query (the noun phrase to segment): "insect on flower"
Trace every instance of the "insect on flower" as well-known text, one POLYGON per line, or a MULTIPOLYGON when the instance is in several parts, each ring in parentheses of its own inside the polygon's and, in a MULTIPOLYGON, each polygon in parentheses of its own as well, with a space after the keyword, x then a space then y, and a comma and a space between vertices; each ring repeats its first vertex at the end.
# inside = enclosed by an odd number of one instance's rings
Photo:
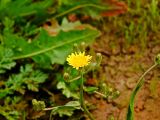
POLYGON ((88 65, 89 64, 92 57, 93 56, 87 55, 85 55, 85 52, 77 52, 79 53, 76 52, 74 53, 73 53, 67 57, 67 60, 68 64, 72 66, 72 67, 77 69, 77 71, 80 67, 84 67, 88 65))

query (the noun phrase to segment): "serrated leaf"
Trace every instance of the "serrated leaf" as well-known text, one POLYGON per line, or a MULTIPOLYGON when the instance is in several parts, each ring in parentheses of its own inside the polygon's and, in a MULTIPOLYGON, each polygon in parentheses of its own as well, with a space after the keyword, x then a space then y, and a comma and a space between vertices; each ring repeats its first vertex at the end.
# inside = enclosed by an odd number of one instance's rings
POLYGON ((70 22, 66 19, 68 18, 64 18, 63 17, 62 22, 60 26, 57 21, 54 19, 50 20, 51 25, 45 24, 44 24, 43 28, 50 34, 48 35, 55 36, 61 31, 65 31, 66 32, 71 30, 75 30, 79 28, 80 30, 81 27, 84 28, 83 26, 85 26, 81 24, 80 21, 72 22, 70 22))
POLYGON ((80 106, 80 105, 79 101, 71 101, 69 102, 63 106, 59 106, 55 107, 54 108, 51 113, 51 115, 59 114, 60 118, 61 117, 65 115, 70 116, 72 115, 74 110, 82 108, 80 106))
POLYGON ((5 48, 1 46, 0 47, 0 74, 3 73, 5 73, 6 70, 9 70, 17 64, 10 58, 13 56, 13 51, 11 49, 5 48))
POLYGON ((70 89, 64 82, 60 81, 59 83, 58 81, 57 88, 58 89, 62 89, 62 91, 63 95, 64 95, 68 98, 72 97, 78 99, 79 98, 77 93, 70 90, 70 89))
POLYGON ((38 91, 39 84, 44 82, 46 80, 47 76, 47 75, 38 70, 34 70, 32 67, 32 65, 28 64, 24 67, 21 66, 20 73, 18 74, 14 74, 9 77, 9 78, 4 84, 5 87, 0 89, 0 98, 2 98, 8 95, 8 94, 12 94, 16 91, 22 94, 24 94, 26 90, 26 89, 34 91, 38 91))
POLYGON ((10 110, 6 109, 2 106, 0 106, 0 115, 4 116, 7 120, 18 120, 19 118, 19 112, 15 110, 10 111, 12 110, 8 111, 10 110))
MULTIPOLYGON (((13 97, 6 97, 5 96, 3 105, 0 105, 0 116, 2 117, 3 115, 3 119, 6 120, 19 120, 20 119, 20 115, 21 115, 19 111, 15 109, 15 106, 20 103, 21 98, 19 97, 13 96, 15 97, 11 96, 13 97)), ((24 103, 23 106, 25 106, 24 103)))
POLYGON ((72 47, 74 43, 80 43, 84 41, 87 43, 91 43, 100 33, 95 29, 86 27, 82 30, 73 30, 65 32, 64 31, 60 31, 57 36, 51 37, 53 36, 49 36, 47 32, 45 30, 41 30, 40 34, 30 43, 26 40, 23 38, 18 37, 17 35, 9 34, 6 35, 4 41, 4 45, 14 50, 14 55, 13 59, 15 60, 25 58, 32 58, 35 62, 44 67, 47 67, 51 65, 52 64, 56 63, 60 64, 64 64, 66 58, 68 54, 72 51, 72 47))

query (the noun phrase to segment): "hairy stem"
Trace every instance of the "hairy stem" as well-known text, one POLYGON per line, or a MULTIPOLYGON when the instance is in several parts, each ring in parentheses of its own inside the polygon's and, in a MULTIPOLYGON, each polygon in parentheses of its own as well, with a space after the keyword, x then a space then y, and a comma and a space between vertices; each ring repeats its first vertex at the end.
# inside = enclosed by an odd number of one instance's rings
POLYGON ((91 120, 95 120, 92 115, 88 110, 86 106, 84 101, 83 88, 83 80, 84 82, 83 75, 83 71, 81 71, 81 79, 80 92, 80 104, 84 111, 88 116, 90 119, 91 120))

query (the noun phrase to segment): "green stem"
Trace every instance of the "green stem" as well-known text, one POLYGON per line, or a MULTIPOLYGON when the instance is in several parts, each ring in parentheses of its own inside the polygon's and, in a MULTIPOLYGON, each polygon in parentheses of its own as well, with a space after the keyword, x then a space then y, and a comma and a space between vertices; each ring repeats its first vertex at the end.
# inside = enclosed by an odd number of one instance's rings
POLYGON ((145 75, 158 65, 156 62, 155 64, 151 66, 148 70, 145 71, 141 77, 140 77, 138 82, 139 82, 143 79, 145 75))
POLYGON ((159 64, 156 63, 153 65, 147 70, 142 74, 138 81, 136 86, 131 94, 129 106, 128 107, 127 120, 134 120, 134 103, 135 97, 138 92, 143 85, 144 81, 144 79, 143 79, 148 72, 149 72, 159 64))
MULTIPOLYGON (((63 16, 71 12, 81 8, 88 7, 92 7, 97 8, 102 10, 106 10, 107 8, 104 6, 102 6, 94 4, 81 4, 83 5, 79 5, 72 8, 68 10, 66 10, 66 11, 59 14, 53 17, 54 18, 58 18, 63 16)), ((108 9, 110 9, 109 7, 108 9)))
POLYGON ((83 84, 84 81, 83 76, 83 71, 81 71, 81 79, 80 92, 80 104, 84 111, 88 116, 90 119, 91 120, 95 120, 92 115, 88 110, 84 102, 83 88, 84 85, 83 84))

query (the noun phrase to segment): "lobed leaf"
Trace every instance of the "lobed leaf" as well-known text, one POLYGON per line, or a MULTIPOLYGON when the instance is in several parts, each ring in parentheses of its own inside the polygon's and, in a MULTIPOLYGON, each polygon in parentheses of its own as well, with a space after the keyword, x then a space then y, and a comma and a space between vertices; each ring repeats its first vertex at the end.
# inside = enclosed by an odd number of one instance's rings
POLYGON ((9 70, 17 64, 10 58, 13 56, 13 51, 11 49, 5 48, 1 46, 0 47, 0 74, 3 73, 5 73, 6 70, 9 70))
POLYGON ((24 94, 26 90, 27 89, 33 91, 38 91, 39 84, 45 82, 45 81, 47 77, 47 75, 38 70, 33 70, 32 65, 30 64, 28 64, 24 67, 21 66, 20 71, 20 73, 18 74, 14 74, 10 76, 8 80, 4 83, 4 88, 0 88, 0 98, 6 97, 7 95, 12 94, 16 91, 22 94, 24 94))
POLYGON ((73 111, 81 108, 80 105, 79 101, 71 101, 69 102, 63 106, 59 106, 55 107, 54 108, 51 113, 51 115, 59 114, 60 118, 61 117, 64 115, 71 116, 73 113, 73 111))
POLYGON ((58 89, 62 89, 62 94, 66 96, 68 98, 72 97, 76 99, 79 99, 79 94, 78 96, 77 92, 71 90, 69 86, 67 86, 65 82, 61 81, 59 83, 58 81, 57 88, 58 89))
POLYGON ((80 30, 61 31, 55 36, 50 36, 46 31, 42 29, 38 36, 31 42, 27 42, 25 39, 14 34, 9 34, 5 35, 4 40, 4 46, 5 46, 13 50, 14 54, 14 57, 11 58, 15 60, 27 58, 32 58, 35 62, 44 67, 50 67, 50 65, 56 63, 60 64, 64 64, 65 60, 67 56, 72 50, 74 43, 78 43, 76 44, 83 42, 90 43, 101 33, 95 29, 89 27, 85 27, 84 25, 84 28, 80 30))

